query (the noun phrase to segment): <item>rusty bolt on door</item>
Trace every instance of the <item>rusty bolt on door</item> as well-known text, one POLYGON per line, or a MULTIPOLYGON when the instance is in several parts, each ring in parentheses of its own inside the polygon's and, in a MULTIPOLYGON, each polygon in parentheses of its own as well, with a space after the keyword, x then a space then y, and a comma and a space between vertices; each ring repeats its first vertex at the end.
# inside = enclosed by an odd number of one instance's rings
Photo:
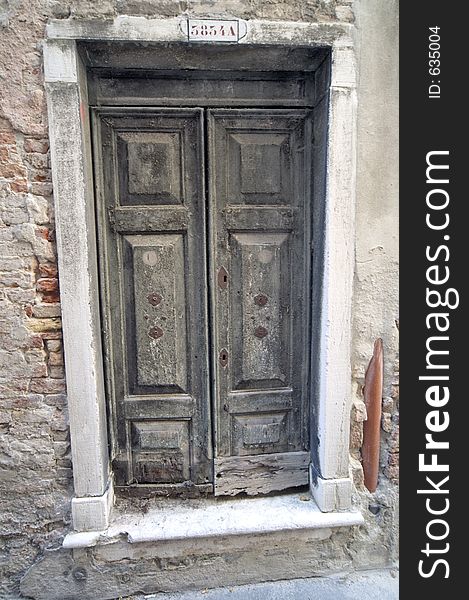
POLYGON ((158 306, 161 302, 162 300, 162 296, 158 293, 155 292, 150 294, 147 297, 149 303, 153 306, 158 306))
POLYGON ((255 296, 254 299, 255 304, 262 307, 266 305, 268 301, 268 297, 264 294, 259 294, 255 296))
POLYGON ((151 328, 148 333, 149 336, 155 339, 157 339, 163 336, 164 332, 163 331, 160 327, 156 326, 155 326, 151 328))

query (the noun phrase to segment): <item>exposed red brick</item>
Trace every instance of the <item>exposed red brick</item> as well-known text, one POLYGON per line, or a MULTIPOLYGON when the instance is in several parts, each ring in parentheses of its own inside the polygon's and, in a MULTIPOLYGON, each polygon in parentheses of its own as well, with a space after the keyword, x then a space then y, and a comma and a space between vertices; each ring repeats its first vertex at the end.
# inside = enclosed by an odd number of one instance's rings
POLYGON ((43 182, 47 180, 47 179, 43 174, 39 174, 37 172, 33 177, 33 181, 39 182, 43 182))
POLYGON ((0 177, 7 179, 12 179, 19 178, 25 179, 27 176, 27 171, 25 167, 19 164, 15 163, 6 163, 4 164, 0 164, 0 177))
POLYGON ((10 183, 10 187, 13 192, 20 193, 27 193, 28 191, 28 184, 26 180, 15 180, 10 183))
POLYGON ((45 170, 43 171, 39 171, 34 174, 32 178, 34 182, 51 182, 51 175, 50 170, 45 170))
POLYGON ((30 383, 29 390, 36 393, 43 394, 57 394, 65 391, 65 384, 64 380, 59 379, 37 378, 33 378, 30 383))
POLYGON ((37 227, 35 233, 37 237, 40 237, 47 240, 49 239, 49 230, 47 227, 41 226, 42 227, 37 227))
POLYGON ((64 363, 63 354, 60 352, 50 352, 49 357, 49 365, 54 366, 62 366, 64 363))
POLYGON ((40 334, 43 340, 61 340, 62 338, 62 333, 57 331, 51 331, 49 332, 45 332, 41 334, 40 334))
POLYGON ((16 139, 14 133, 6 132, 0 132, 0 144, 16 144, 16 139))
POLYGON ((50 263, 42 263, 44 264, 39 264, 38 268, 40 276, 46 278, 50 278, 50 277, 54 278, 57 277, 57 267, 54 265, 50 263))
POLYGON ((60 299, 60 294, 59 296, 58 290, 57 292, 43 293, 42 298, 42 302, 47 303, 59 303, 60 299))
POLYGON ((37 280, 36 289, 40 292, 55 292, 58 288, 58 282, 57 278, 41 278, 37 280))
POLYGON ((36 229, 36 236, 44 239, 48 241, 54 241, 55 237, 55 235, 53 231, 47 227, 43 226, 38 226, 36 229))
POLYGON ((40 334, 36 334, 38 335, 32 335, 29 339, 30 343, 33 348, 43 348, 44 343, 42 338, 40 334))

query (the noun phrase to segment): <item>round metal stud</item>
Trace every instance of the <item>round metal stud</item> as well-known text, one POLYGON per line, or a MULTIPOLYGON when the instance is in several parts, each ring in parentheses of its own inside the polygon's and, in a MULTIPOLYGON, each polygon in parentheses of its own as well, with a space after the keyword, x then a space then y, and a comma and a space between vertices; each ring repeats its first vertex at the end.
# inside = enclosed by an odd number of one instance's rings
POLYGON ((254 299, 255 304, 259 306, 264 306, 266 305, 268 301, 268 297, 264 294, 263 295, 262 293, 255 296, 254 299))
POLYGON ((160 327, 156 326, 155 326, 151 328, 148 333, 149 336, 155 339, 157 339, 163 336, 164 332, 163 331, 160 327))
POLYGON ((159 293, 155 292, 150 294, 147 297, 149 303, 153 306, 157 306, 161 303, 162 299, 162 297, 159 293))

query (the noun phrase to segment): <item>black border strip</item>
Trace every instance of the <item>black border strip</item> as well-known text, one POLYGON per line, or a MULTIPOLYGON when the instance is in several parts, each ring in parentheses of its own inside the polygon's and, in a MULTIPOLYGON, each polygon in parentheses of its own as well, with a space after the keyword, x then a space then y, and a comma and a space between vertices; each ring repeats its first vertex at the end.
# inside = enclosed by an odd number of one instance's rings
POLYGON ((403 599, 422 591, 425 599, 459 597, 459 587, 463 581, 467 529, 465 488, 466 432, 464 414, 468 401, 463 379, 466 371, 467 339, 467 255, 466 241, 469 237, 465 216, 468 194, 464 188, 467 120, 465 92, 466 62, 464 17, 456 13, 457 3, 428 1, 424 3, 402 2, 400 6, 400 148, 401 380, 402 385, 401 404, 401 594, 403 599), (427 434, 432 434, 432 439, 449 444, 449 448, 426 449, 427 434), (447 470, 431 471, 426 466, 433 461, 447 470), (427 175, 427 159, 432 164, 447 165, 448 169, 431 168, 427 175), (453 306, 459 298, 459 306, 452 308, 442 306, 446 297, 453 306), (430 226, 446 223, 446 213, 449 219, 448 226, 439 230, 430 226), (441 210, 430 207, 439 203, 444 206, 448 197, 448 205, 441 210), (445 395, 445 386, 449 395, 447 402, 437 401, 445 395), (448 354, 430 354, 434 350, 442 350, 448 354), (429 57, 429 52, 439 52, 440 56, 429 57), (442 432, 431 431, 441 424, 442 432), (441 63, 428 63, 436 57, 441 63), (419 469, 419 454, 424 457, 419 469), (439 28, 436 34, 429 27, 439 28), (440 317, 428 316, 439 312, 440 317), (437 376, 450 379, 433 379, 437 376))

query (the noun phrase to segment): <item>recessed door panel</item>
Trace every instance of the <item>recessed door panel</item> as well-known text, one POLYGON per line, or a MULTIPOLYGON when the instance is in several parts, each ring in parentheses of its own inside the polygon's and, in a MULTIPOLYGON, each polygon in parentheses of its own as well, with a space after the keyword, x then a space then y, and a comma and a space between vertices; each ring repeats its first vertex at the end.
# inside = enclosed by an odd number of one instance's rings
POLYGON ((117 143, 119 187, 119 202, 122 206, 129 205, 169 205, 182 203, 184 199, 184 192, 183 181, 184 167, 182 163, 184 141, 180 131, 166 131, 124 131, 117 134, 116 139, 117 143))
POLYGON ((292 328, 290 306, 290 262, 289 233, 260 233, 234 233, 230 235, 231 273, 230 281, 231 329, 238 334, 233 335, 231 388, 235 390, 244 389, 268 389, 288 386, 290 382, 291 360, 291 338, 292 328))
POLYGON ((125 304, 128 308, 126 315, 126 329, 129 393, 147 393, 152 390, 157 393, 188 392, 188 370, 190 358, 188 347, 186 283, 187 261, 184 249, 184 239, 182 234, 167 234, 153 235, 142 235, 122 236, 122 263, 121 267, 124 277, 125 304))

